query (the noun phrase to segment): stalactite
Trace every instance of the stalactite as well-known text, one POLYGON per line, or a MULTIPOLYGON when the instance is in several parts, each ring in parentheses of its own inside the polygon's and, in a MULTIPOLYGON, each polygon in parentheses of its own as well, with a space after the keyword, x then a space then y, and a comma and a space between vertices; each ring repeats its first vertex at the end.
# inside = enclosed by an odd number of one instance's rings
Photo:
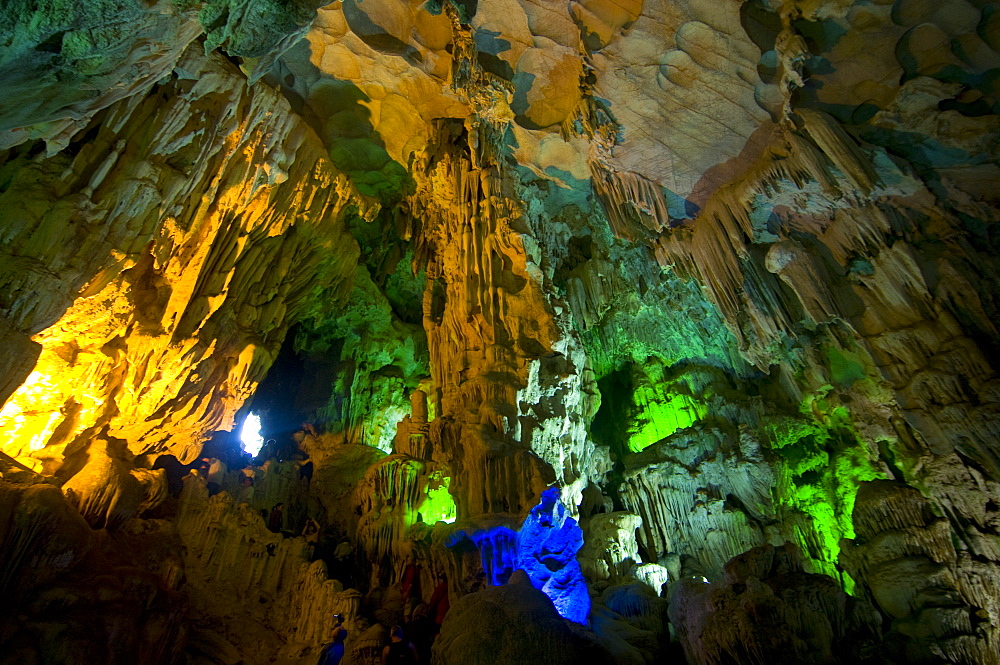
POLYGON ((110 107, 94 126, 95 140, 34 166, 24 155, 6 163, 11 179, 2 198, 53 200, 46 210, 23 209, 7 231, 5 247, 43 246, 36 269, 7 271, 2 278, 12 294, 0 313, 8 326, 37 338, 43 349, 32 376, 0 411, 4 449, 51 473, 66 446, 95 426, 127 442, 133 455, 171 450, 187 463, 210 431, 232 427, 235 412, 267 371, 290 323, 304 304, 310 282, 324 250, 345 257, 345 266, 326 275, 331 286, 351 280, 346 267, 358 254, 342 226, 334 223, 349 200, 358 198, 349 183, 330 166, 321 146, 273 89, 244 87, 242 75, 219 56, 207 56, 192 47, 179 62, 177 72, 156 94, 136 96, 110 107))
POLYGON ((774 478, 769 466, 761 459, 743 459, 732 453, 715 452, 701 457, 705 447, 719 445, 720 432, 699 435, 688 434, 674 441, 674 449, 663 447, 664 458, 652 457, 647 466, 638 464, 627 473, 619 491, 626 508, 641 517, 639 540, 657 563, 670 552, 690 556, 703 566, 706 573, 718 576, 724 563, 738 554, 765 542, 761 528, 750 519, 753 514, 761 518, 774 514, 769 491, 774 478), (718 487, 725 487, 739 497, 741 504, 752 509, 751 516, 727 507, 726 497, 718 494, 718 487), (687 439, 686 450, 677 445, 687 439))
POLYGON ((386 457, 368 470, 355 491, 355 503, 359 508, 361 516, 357 528, 357 543, 372 567, 372 580, 387 580, 391 583, 401 580, 408 564, 415 563, 420 547, 414 542, 421 539, 414 527, 423 521, 432 525, 439 520, 454 521, 454 503, 445 484, 441 494, 443 469, 434 463, 397 454, 386 457))
POLYGON ((95 1, 8 8, 0 27, 8 102, 0 117, 0 183, 0 431, 0 497, 0 586, 31 600, 3 614, 0 655, 29 663, 66 660, 47 643, 80 644, 78 661, 115 663, 137 652, 162 661, 311 661, 335 610, 348 613, 354 662, 376 662, 386 631, 360 621, 361 600, 329 579, 296 533, 309 515, 331 540, 352 538, 381 621, 423 599, 442 576, 464 614, 441 632, 439 662, 666 662, 661 585, 672 582, 674 623, 691 661, 704 665, 787 660, 993 662, 998 633, 1000 379, 997 375, 996 168, 998 15, 991 6, 964 0, 845 3, 618 1, 333 3, 298 40, 314 11, 312 0, 95 1), (299 443, 313 466, 278 460, 230 474, 211 498, 198 475, 188 476, 177 515, 153 461, 163 452, 191 462, 214 430, 229 429, 282 348, 307 361, 304 374, 337 373, 331 397, 299 443), (533 582, 587 601, 573 554, 581 544, 577 518, 590 529, 579 558, 595 589, 594 631, 613 652, 587 651, 528 587, 493 587, 529 567, 533 582), (421 310, 384 296, 400 257, 425 278, 421 310), (340 333, 311 346, 285 336, 333 313, 340 333), (258 511, 287 506, 278 535, 264 529, 258 511), (418 598, 400 598, 395 584, 409 574, 423 580, 418 598), (405 309, 408 323, 382 338, 372 319, 394 326, 405 309), (94 619, 92 637, 66 616, 94 619), (187 549, 184 574, 173 524, 187 549), (423 324, 428 360, 415 346, 423 324), (188 618, 178 585, 187 577, 188 618))
POLYGON ((663 192, 663 188, 636 173, 618 173, 596 160, 592 165, 594 190, 602 202, 609 221, 616 236, 633 241, 640 241, 649 235, 658 233, 671 226, 672 219, 663 192))
MULTIPOLYGON (((426 195, 413 198, 412 213, 425 218, 417 256, 427 257, 428 293, 423 304, 430 351, 436 413, 449 419, 462 414, 455 424, 438 419, 429 428, 435 458, 451 466, 460 518, 498 512, 525 512, 535 501, 542 482, 519 488, 513 478, 546 476, 543 462, 510 439, 515 423, 506 413, 516 401, 516 390, 527 381, 527 358, 546 351, 557 337, 538 287, 527 278, 523 245, 509 228, 517 214, 492 164, 486 161, 477 170, 459 150, 444 149, 441 154, 427 156, 417 171, 426 173, 426 195), (502 456, 489 450, 513 445, 523 449, 502 456), (432 295, 438 279, 444 281, 444 295, 432 295), (461 439, 464 451, 451 447, 461 439), (464 266, 459 274, 447 266, 464 266), (448 346, 462 339, 459 350, 448 346), (464 377, 458 385, 452 377, 464 377)), ((441 125, 439 142, 446 147, 466 131, 455 126, 441 125)), ((482 150, 489 143, 481 140, 482 150)))

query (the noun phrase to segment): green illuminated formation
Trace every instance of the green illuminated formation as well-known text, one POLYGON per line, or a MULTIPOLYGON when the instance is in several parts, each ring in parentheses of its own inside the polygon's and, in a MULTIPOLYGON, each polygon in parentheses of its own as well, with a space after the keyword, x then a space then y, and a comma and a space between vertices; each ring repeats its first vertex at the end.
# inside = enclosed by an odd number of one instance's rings
POLYGON ((772 493, 776 505, 787 512, 785 516, 793 526, 794 536, 804 555, 813 563, 815 570, 840 580, 848 594, 853 591, 853 580, 837 568, 841 539, 855 537, 851 514, 860 482, 886 477, 876 464, 877 456, 871 453, 853 430, 848 410, 841 406, 830 409, 824 392, 815 397, 811 396, 804 402, 802 411, 814 415, 819 408, 820 418, 813 415, 808 419, 780 419, 765 424, 764 430, 773 451, 777 453, 780 461, 776 466, 777 484, 772 493), (795 520, 796 512, 806 516, 809 520, 795 520))
POLYGON ((830 346, 824 349, 830 368, 832 379, 839 387, 849 387, 855 382, 865 379, 867 375, 863 363, 857 354, 830 346))
POLYGON ((611 283, 618 287, 607 291, 598 311, 573 311, 581 339, 600 385, 602 406, 592 426, 592 434, 600 441, 634 453, 702 420, 710 409, 700 396, 709 382, 700 378, 704 368, 741 377, 748 369, 740 354, 735 338, 725 324, 716 306, 707 300, 696 283, 670 269, 650 268, 643 249, 598 233, 569 243, 577 249, 575 259, 607 253, 612 260, 592 259, 578 262, 565 272, 566 279, 589 279, 588 274, 612 275, 611 283), (631 286, 638 283, 645 287, 638 292, 631 286))
MULTIPOLYGON (((652 270, 643 262, 644 256, 635 248, 615 244, 609 248, 612 259, 608 262, 591 261, 575 267, 574 274, 586 268, 596 271, 615 273, 621 290, 610 295, 599 316, 586 325, 580 325, 580 335, 598 378, 602 378, 630 363, 643 365, 650 358, 659 359, 666 368, 691 360, 726 368, 742 376, 748 367, 739 352, 737 343, 716 306, 706 299, 696 282, 681 277, 671 270, 652 270), (630 285, 643 283, 648 288, 640 295, 630 285)), ((579 323, 591 317, 574 313, 579 323)))
POLYGON ((348 301, 338 300, 330 293, 317 290, 296 331, 295 348, 299 354, 327 363, 321 376, 328 377, 329 396, 325 403, 305 417, 325 423, 330 431, 346 431, 351 441, 375 446, 388 453, 391 449, 397 423, 410 412, 409 396, 429 375, 429 359, 420 306, 425 279, 424 272, 414 273, 411 268, 412 254, 394 246, 380 247, 378 243, 386 235, 381 218, 370 223, 358 217, 350 217, 349 227, 358 244, 362 262, 356 267, 348 301))
MULTIPOLYGON (((854 581, 839 570, 840 539, 854 537, 851 515, 859 482, 882 477, 875 454, 856 435, 849 411, 834 402, 833 390, 866 388, 870 371, 860 353, 830 343, 821 347, 829 384, 804 400, 799 413, 761 418, 766 404, 781 397, 780 375, 751 369, 738 351, 739 345, 716 308, 693 283, 669 268, 650 274, 633 249, 617 241, 595 235, 576 241, 578 251, 570 256, 567 279, 584 278, 588 269, 613 274, 624 283, 641 283, 645 289, 611 290, 599 313, 574 311, 581 337, 598 378, 602 403, 590 429, 596 441, 611 446, 620 457, 622 468, 634 471, 647 464, 650 476, 669 471, 681 459, 695 465, 690 486, 676 486, 676 501, 684 501, 685 492, 727 483, 724 466, 755 477, 774 477, 770 500, 755 507, 760 520, 777 520, 782 537, 795 541, 816 572, 836 578, 849 593, 854 581), (758 459, 735 453, 736 427, 741 425, 772 452, 758 459), (579 260, 601 254, 592 245, 604 244, 615 261, 579 260), (729 443, 704 434, 714 427, 729 434, 729 443), (651 457, 631 456, 659 443, 662 448, 651 457)), ((793 358, 800 347, 779 335, 769 349, 775 363, 793 358)), ((736 540, 746 536, 719 514, 708 517, 712 529, 736 540)), ((749 502, 755 495, 747 491, 741 499, 749 502)), ((681 529, 673 538, 691 537, 681 529)))
POLYGON ((631 451, 638 452, 682 429, 690 426, 705 416, 706 407, 690 396, 674 392, 674 385, 659 383, 648 385, 640 385, 633 394, 633 399, 638 411, 628 427, 628 446, 631 451))
POLYGON ((425 501, 419 505, 419 512, 424 523, 431 524, 441 521, 451 524, 456 518, 457 513, 456 505, 449 491, 450 477, 445 475, 439 468, 429 474, 425 501))

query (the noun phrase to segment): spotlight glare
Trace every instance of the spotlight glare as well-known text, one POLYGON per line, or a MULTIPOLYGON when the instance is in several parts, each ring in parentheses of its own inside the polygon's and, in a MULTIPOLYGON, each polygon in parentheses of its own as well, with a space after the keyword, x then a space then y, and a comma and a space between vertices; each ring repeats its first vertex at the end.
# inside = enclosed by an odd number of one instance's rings
POLYGON ((264 443, 264 439, 261 435, 260 430, 261 426, 260 415, 251 412, 244 421, 240 431, 240 439, 244 450, 254 456, 258 455, 264 443))

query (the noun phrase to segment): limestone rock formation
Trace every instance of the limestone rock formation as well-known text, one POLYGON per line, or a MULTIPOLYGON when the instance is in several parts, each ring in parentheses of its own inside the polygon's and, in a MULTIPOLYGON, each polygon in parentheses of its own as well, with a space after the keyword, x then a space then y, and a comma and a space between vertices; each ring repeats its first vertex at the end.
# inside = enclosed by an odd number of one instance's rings
POLYGON ((522 662, 533 660, 561 665, 583 662, 602 663, 601 648, 569 630, 546 595, 535 589, 522 571, 516 571, 508 584, 465 596, 452 609, 434 646, 433 663, 465 662, 471 665, 498 662, 522 662))
MULTIPOLYGON (((991 662, 996 626, 987 618, 996 614, 997 582, 987 571, 993 555, 980 549, 956 551, 945 519, 934 515, 931 504, 915 489, 889 481, 874 481, 860 488, 854 514, 859 536, 844 554, 854 576, 866 586, 874 602, 892 620, 890 638, 910 659, 918 660, 928 653, 952 662, 991 662)), ((978 531, 970 524, 970 536, 978 531)), ((995 509, 989 517, 995 519, 995 509)))
POLYGON ((185 481, 176 522, 179 536, 185 546, 185 568, 193 622, 199 632, 192 635, 192 652, 200 650, 209 662, 218 662, 221 653, 231 653, 246 663, 269 663, 278 657, 295 662, 311 655, 313 659, 332 631, 334 613, 344 614, 349 629, 357 625, 361 596, 356 590, 346 590, 339 581, 328 578, 325 564, 321 561, 309 562, 308 545, 303 537, 287 538, 281 534, 270 532, 258 512, 245 503, 237 503, 225 492, 210 497, 200 478, 192 476, 185 481))
POLYGON ((670 604, 671 621, 677 626, 689 661, 696 663, 746 662, 754 658, 779 663, 798 663, 807 660, 826 663, 886 662, 891 656, 871 650, 879 635, 880 616, 864 603, 849 597, 829 578, 803 573, 794 547, 765 546, 747 551, 727 564, 725 580, 712 584, 693 578, 684 579, 675 589, 670 604))
POLYGON ((66 500, 56 485, 4 456, 0 460, 0 549, 3 553, 0 569, 0 591, 5 599, 4 628, 0 633, 0 663, 60 662, 69 663, 105 662, 110 664, 171 662, 178 657, 188 641, 187 607, 181 590, 184 574, 180 543, 173 525, 163 520, 129 521, 115 532, 104 530, 93 531, 78 511, 66 500))
POLYGON ((53 473, 97 432, 124 441, 133 456, 171 450, 184 462, 192 460, 213 429, 231 429, 235 413, 266 373, 295 313, 317 286, 350 282, 352 274, 334 256, 356 256, 356 246, 335 219, 352 195, 349 184, 333 170, 314 138, 273 90, 246 87, 242 75, 219 56, 203 56, 194 47, 175 63, 174 74, 152 94, 117 104, 93 127, 94 139, 37 164, 26 151, 7 160, 4 214, 6 266, 3 316, 11 328, 26 336, 45 330, 33 340, 43 347, 33 370, 0 414, 5 450, 53 473), (217 121, 201 128, 205 116, 217 121))
POLYGON ((996 5, 969 0, 575 1, 226 0, 14 1, 0 10, 0 589, 15 600, 0 609, 0 662, 305 663, 316 658, 340 611, 349 630, 345 663, 377 662, 393 623, 407 624, 426 661, 627 663, 877 662, 1000 665, 1000 296, 998 168, 1000 24, 996 5), (251 411, 262 419, 264 448, 244 454, 235 434, 251 411))

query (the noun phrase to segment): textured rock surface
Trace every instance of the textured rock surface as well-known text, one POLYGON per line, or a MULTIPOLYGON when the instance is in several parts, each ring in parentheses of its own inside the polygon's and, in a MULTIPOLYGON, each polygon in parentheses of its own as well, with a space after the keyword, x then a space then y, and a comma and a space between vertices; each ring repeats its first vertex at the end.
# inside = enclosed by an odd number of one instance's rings
MULTIPOLYGON (((450 628, 500 614, 526 630, 541 600, 514 586, 461 596, 508 577, 494 570, 546 489, 555 485, 570 517, 588 528, 578 560, 594 592, 593 630, 615 663, 655 662, 670 653, 656 592, 669 581, 673 628, 691 663, 752 662, 763 657, 999 665, 1000 585, 1000 431, 997 113, 998 21, 995 5, 967 2, 610 2, 337 2, 318 9, 308 0, 212 0, 208 2, 15 3, 3 9, 0 162, 0 409, 1 472, 27 486, 6 492, 17 518, 0 526, 16 546, 0 555, 0 571, 21 571, 27 540, 39 538, 38 583, 74 589, 83 551, 130 538, 139 552, 172 552, 174 529, 185 544, 192 616, 150 619, 149 649, 190 629, 196 646, 149 657, 160 663, 183 651, 195 662, 292 662, 313 657, 337 602, 351 612, 351 659, 376 660, 388 626, 444 588, 465 617, 444 625, 437 662, 545 660, 550 649, 575 643, 557 624, 528 651, 505 657, 506 633, 472 644, 450 628), (244 485, 235 465, 214 497, 191 475, 179 511, 154 464, 164 452, 191 463, 249 408, 261 411, 275 443, 244 485), (355 553, 339 573, 369 593, 345 596, 301 559, 309 544, 265 530, 257 511, 287 506, 280 528, 297 535, 307 518, 355 553), (260 628, 263 649, 238 633, 246 620, 260 628), (517 602, 500 611, 490 599, 500 593, 517 602), (226 589, 249 601, 234 611, 226 589)), ((36 605, 19 626, 58 610, 36 605)), ((26 659, 59 662, 29 643, 26 659)))
POLYGON ((315 287, 350 282, 353 272, 337 259, 356 257, 356 245, 335 220, 351 195, 301 121, 287 113, 287 102, 267 88, 247 88, 241 75, 219 56, 202 56, 193 48, 177 65, 175 76, 151 95, 114 106, 94 128, 94 139, 38 164, 25 153, 8 159, 5 216, 4 317, 14 329, 27 336, 46 328, 35 340, 44 347, 34 370, 0 414, 4 450, 54 472, 96 433, 124 441, 133 456, 170 450, 189 462, 212 431, 232 427, 235 413, 266 373, 294 315, 315 287))
POLYGON ((74 663, 102 662, 111 664, 172 662, 187 644, 187 602, 180 590, 183 578, 182 550, 173 526, 162 520, 129 521, 116 533, 92 530, 80 515, 65 499, 57 487, 4 456, 0 458, 0 592, 6 600, 0 612, 4 628, 0 632, 0 661, 6 664, 51 662, 74 663))
MULTIPOLYGON (((996 539, 982 534, 970 524, 968 534, 973 538, 978 534, 984 547, 971 547, 969 540, 960 551, 953 544, 946 519, 934 515, 930 503, 913 488, 888 481, 875 481, 862 487, 853 513, 859 536, 844 555, 852 574, 864 583, 873 601, 892 621, 889 638, 903 650, 907 660, 918 660, 928 652, 949 662, 991 662, 997 627, 988 619, 996 614, 997 582, 989 572, 989 561, 995 561, 996 539)), ((995 522, 997 511, 986 508, 982 516, 995 522)))
POLYGON ((65 148, 76 133, 85 128, 95 113, 133 95, 146 92, 156 81, 169 73, 185 49, 201 33, 196 13, 182 4, 168 1, 145 3, 132 0, 117 3, 100 0, 88 3, 40 2, 20 0, 4 5, 0 41, 4 45, 2 85, 6 93, 5 107, 0 117, 0 146, 8 148, 30 139, 45 139, 49 153, 53 154, 65 148))
POLYGON ((604 655, 596 645, 588 643, 569 629, 546 596, 532 586, 526 575, 519 571, 512 576, 509 584, 466 596, 454 605, 434 646, 433 663, 456 663, 483 664, 497 662, 523 662, 531 660, 556 664, 586 662, 602 663, 604 655))
POLYGON ((849 597, 829 578, 803 573, 795 548, 765 546, 751 550, 728 563, 725 581, 709 584, 697 579, 685 579, 675 587, 670 606, 671 621, 677 627, 689 662, 701 664, 750 661, 755 658, 778 663, 798 663, 807 660, 826 663, 886 662, 887 655, 870 649, 878 641, 879 617, 867 604, 849 597))
POLYGON ((186 590, 191 598, 192 621, 199 631, 192 636, 192 650, 201 652, 211 663, 227 652, 248 663, 269 663, 279 658, 287 662, 298 662, 316 655, 333 628, 333 613, 344 614, 349 629, 354 627, 360 605, 360 594, 327 577, 325 565, 322 561, 309 562, 307 543, 303 538, 287 538, 269 531, 257 511, 224 493, 210 497, 201 479, 190 475, 180 496, 179 512, 176 521, 178 534, 185 547, 186 590))

